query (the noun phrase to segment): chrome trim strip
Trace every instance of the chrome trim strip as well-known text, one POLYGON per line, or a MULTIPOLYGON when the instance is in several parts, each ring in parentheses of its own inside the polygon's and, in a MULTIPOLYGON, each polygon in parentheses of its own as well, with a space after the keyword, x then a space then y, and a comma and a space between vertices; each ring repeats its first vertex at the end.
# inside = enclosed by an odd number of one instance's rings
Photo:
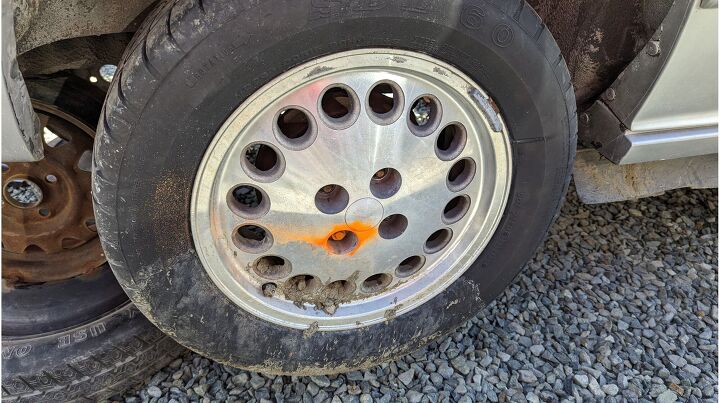
POLYGON ((639 132, 627 131, 624 137, 628 147, 623 155, 615 163, 620 164, 627 164, 680 158, 718 153, 718 125, 712 126, 648 132, 639 132))

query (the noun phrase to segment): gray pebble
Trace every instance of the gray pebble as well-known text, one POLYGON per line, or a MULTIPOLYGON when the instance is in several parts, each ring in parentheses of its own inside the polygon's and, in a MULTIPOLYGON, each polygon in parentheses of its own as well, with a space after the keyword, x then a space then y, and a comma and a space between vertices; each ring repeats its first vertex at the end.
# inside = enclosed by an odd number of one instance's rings
POLYGON ((147 390, 148 395, 153 396, 151 397, 159 398, 161 395, 162 397, 162 391, 159 387, 155 386, 150 386, 147 390))
POLYGON ((659 395, 657 399, 657 403, 673 403, 677 401, 678 396, 674 392, 670 390, 666 390, 666 391, 659 395))
POLYGON ((398 379, 406 386, 409 386, 412 382, 415 374, 414 369, 410 369, 398 375, 398 379))
POLYGON ((579 375, 574 375, 573 379, 577 385, 583 388, 587 388, 589 384, 589 379, 587 375, 581 374, 577 374, 579 375))

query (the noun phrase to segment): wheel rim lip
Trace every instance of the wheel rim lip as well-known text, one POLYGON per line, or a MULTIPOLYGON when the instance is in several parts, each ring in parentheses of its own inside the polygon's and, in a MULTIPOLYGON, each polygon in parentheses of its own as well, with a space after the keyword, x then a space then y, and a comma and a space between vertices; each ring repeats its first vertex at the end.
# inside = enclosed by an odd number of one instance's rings
MULTIPOLYGON (((347 329, 366 326, 387 320, 387 314, 392 310, 392 317, 396 317, 422 304, 441 292, 461 276, 484 249, 499 223, 507 203, 512 176, 511 151, 508 130, 499 112, 494 123, 500 122, 500 131, 493 130, 493 125, 480 106, 473 102, 475 115, 485 132, 489 133, 493 145, 502 157, 497 162, 493 191, 499 195, 492 205, 492 213, 484 218, 483 230, 477 233, 468 247, 459 252, 455 240, 451 240, 450 247, 433 254, 441 256, 431 265, 440 266, 437 261, 450 261, 448 270, 436 270, 439 275, 427 279, 421 293, 408 293, 406 283, 394 288, 391 293, 369 298, 371 309, 353 315, 335 316, 320 316, 311 309, 299 312, 280 311, 238 285, 233 277, 231 266, 224 264, 226 257, 219 256, 213 242, 213 233, 210 223, 214 195, 217 185, 215 175, 207 174, 220 168, 229 154, 217 152, 241 142, 242 136, 231 135, 232 128, 248 126, 258 113, 251 112, 258 100, 266 98, 270 101, 260 109, 268 109, 282 95, 289 94, 299 87, 351 68, 347 66, 347 60, 363 56, 375 60, 396 60, 403 57, 405 66, 388 63, 383 68, 400 71, 411 76, 412 63, 424 63, 424 69, 440 68, 446 73, 437 77, 451 77, 457 82, 466 83, 453 88, 455 95, 463 95, 465 101, 472 100, 471 89, 488 99, 487 94, 470 78, 450 65, 423 54, 393 49, 361 49, 335 54, 317 59, 284 73, 258 90, 240 105, 222 125, 204 155, 193 188, 190 213, 192 234, 202 266, 216 286, 239 307, 260 318, 287 327, 302 329, 312 326, 324 331, 347 329), (338 67, 308 78, 319 65, 332 65, 338 67), (395 293, 404 289, 406 297, 394 303, 387 303, 395 293), (305 77, 307 81, 297 80, 298 75, 305 77), (288 86, 287 78, 295 78, 288 86)), ((395 121, 406 121, 402 116, 414 104, 403 97, 404 107, 395 121)), ((373 112, 363 103, 360 114, 370 114, 369 119, 381 126, 385 125, 372 119, 373 112)), ((438 117, 433 134, 449 124, 438 117)), ((277 112, 291 108, 305 109, 303 105, 285 104, 277 112)), ((308 113, 311 125, 323 124, 313 114, 308 113)), ((474 217, 477 206, 466 212, 465 217, 474 217)), ((429 261, 425 260, 419 272, 428 270, 429 261)), ((272 123, 274 138, 278 137, 276 121, 272 123)), ((370 95, 357 93, 357 97, 366 101, 370 95)), ((468 188, 464 187, 456 196, 467 193, 468 188)), ((468 226, 462 228, 463 236, 467 235, 468 226)), ((290 276, 305 274, 298 271, 290 276)), ((410 253, 401 260, 418 253, 410 253)), ((426 78, 426 73, 415 73, 426 78)), ((422 132, 422 138, 431 134, 422 132)), ((357 200, 351 198, 350 204, 357 200)), ((315 189, 309 191, 314 195, 315 189)))

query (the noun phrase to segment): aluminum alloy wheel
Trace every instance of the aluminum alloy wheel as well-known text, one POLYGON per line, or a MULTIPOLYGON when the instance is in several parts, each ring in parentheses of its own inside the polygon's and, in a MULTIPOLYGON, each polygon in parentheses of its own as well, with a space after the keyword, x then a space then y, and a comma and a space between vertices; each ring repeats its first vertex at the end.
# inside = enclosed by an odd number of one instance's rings
POLYGON ((505 207, 511 181, 511 150, 506 126, 488 95, 462 72, 428 55, 391 49, 365 49, 335 54, 301 65, 277 77, 246 100, 224 123, 206 152, 198 172, 192 195, 191 220, 193 239, 205 269, 216 285, 238 306, 267 321, 294 328, 325 331, 360 327, 397 317, 437 295, 460 276, 479 255, 497 227, 505 207))

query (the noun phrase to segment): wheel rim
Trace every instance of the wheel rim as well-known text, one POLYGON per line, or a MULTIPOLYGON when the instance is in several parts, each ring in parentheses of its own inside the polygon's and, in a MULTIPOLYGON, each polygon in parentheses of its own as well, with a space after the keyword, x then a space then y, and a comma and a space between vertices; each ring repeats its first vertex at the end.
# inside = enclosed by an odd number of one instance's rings
POLYGON ((485 91, 458 70, 425 54, 387 49, 368 49, 340 53, 307 63, 278 76, 240 105, 217 132, 198 170, 191 203, 192 235, 202 263, 213 282, 237 305, 260 318, 284 326, 328 331, 371 325, 403 314, 438 294, 461 275, 478 256, 496 230, 507 200, 511 179, 511 149, 505 124, 485 91))
POLYGON ((3 202, 2 216, 3 220, 2 237, 3 263, 2 278, 12 283, 16 281, 32 283, 63 280, 88 273, 102 265, 106 260, 96 231, 90 190, 91 164, 94 131, 72 116, 52 106, 37 102, 32 103, 44 129, 44 159, 30 163, 7 163, 2 166, 3 202))

